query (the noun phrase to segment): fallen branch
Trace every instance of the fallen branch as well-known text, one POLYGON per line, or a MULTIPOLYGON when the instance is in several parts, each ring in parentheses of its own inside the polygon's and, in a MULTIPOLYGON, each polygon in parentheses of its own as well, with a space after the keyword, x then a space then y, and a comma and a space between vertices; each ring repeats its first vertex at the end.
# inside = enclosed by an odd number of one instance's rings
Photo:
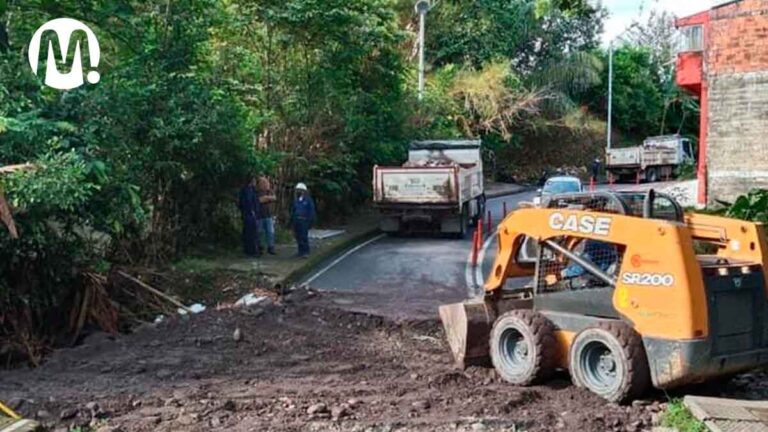
POLYGON ((10 234, 11 238, 18 239, 19 235, 13 218, 11 209, 3 193, 2 189, 0 189, 0 219, 7 228, 10 234))
POLYGON ((194 312, 189 308, 177 300, 143 282, 140 280, 122 271, 117 271, 118 274, 135 283, 143 288, 159 297, 160 297, 191 314, 194 312))
MULTIPOLYGON (((6 199, 2 188, 0 188, 0 219, 6 226, 10 234, 13 239, 18 239, 18 233, 12 214, 12 210, 6 199)), ((6 174, 21 171, 27 171, 35 169, 35 166, 29 163, 21 164, 5 166, 0 167, 0 174, 6 174)))
POLYGON ((91 300, 92 294, 92 290, 90 285, 86 285, 83 292, 83 297, 74 323, 73 335, 71 344, 73 347, 76 343, 80 335, 80 333, 85 323, 88 312, 89 304, 91 300))
POLYGON ((4 166, 0 167, 0 173, 10 173, 20 171, 28 171, 32 170, 36 168, 36 166, 30 163, 26 163, 24 164, 20 164, 4 166))

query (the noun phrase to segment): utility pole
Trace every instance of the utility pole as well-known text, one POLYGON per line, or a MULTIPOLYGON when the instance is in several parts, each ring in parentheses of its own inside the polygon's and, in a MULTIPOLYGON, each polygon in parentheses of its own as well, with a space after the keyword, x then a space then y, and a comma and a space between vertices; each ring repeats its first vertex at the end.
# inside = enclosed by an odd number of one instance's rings
POLYGON ((607 148, 609 151, 612 147, 612 115, 613 93, 613 65, 614 45, 614 41, 611 41, 609 48, 609 71, 608 94, 608 107, 607 132, 607 148))
POLYGON ((424 75, 425 71, 424 47, 425 43, 425 27, 426 15, 430 8, 430 4, 429 0, 418 0, 415 5, 415 9, 419 16, 419 32, 418 43, 419 55, 418 78, 418 99, 420 102, 423 98, 425 85, 425 79, 424 75))

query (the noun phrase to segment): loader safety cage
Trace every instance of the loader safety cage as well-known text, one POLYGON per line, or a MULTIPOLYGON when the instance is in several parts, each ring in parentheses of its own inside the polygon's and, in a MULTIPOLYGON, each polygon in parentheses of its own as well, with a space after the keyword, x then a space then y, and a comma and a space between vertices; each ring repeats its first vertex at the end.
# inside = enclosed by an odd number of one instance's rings
POLYGON ((546 208, 566 208, 609 213, 616 213, 624 215, 655 219, 659 219, 677 222, 684 222, 684 211, 674 198, 666 194, 660 193, 650 189, 647 193, 629 191, 611 192, 595 192, 551 195, 542 205, 546 208))

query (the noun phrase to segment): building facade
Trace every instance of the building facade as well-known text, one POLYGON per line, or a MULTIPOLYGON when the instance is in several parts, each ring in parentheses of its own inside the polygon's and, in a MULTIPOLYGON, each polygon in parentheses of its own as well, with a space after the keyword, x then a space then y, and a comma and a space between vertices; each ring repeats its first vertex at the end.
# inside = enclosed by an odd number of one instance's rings
POLYGON ((716 200, 732 201, 735 197, 753 188, 768 188, 768 0, 739 0, 726 3, 704 12, 677 20, 676 24, 684 36, 683 47, 677 58, 677 84, 699 98, 701 103, 701 122, 698 171, 700 204, 712 203, 716 200))

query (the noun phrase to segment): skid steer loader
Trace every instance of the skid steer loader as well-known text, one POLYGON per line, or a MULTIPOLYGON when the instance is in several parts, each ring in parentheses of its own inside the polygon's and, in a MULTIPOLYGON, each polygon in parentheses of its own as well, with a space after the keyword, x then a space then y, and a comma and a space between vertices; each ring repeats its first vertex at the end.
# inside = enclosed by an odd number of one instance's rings
POLYGON ((765 231, 761 224, 699 214, 685 214, 674 198, 653 192, 585 193, 553 196, 539 207, 516 210, 503 220, 498 229, 498 253, 481 297, 459 304, 441 306, 439 311, 453 355, 460 366, 491 363, 501 377, 514 385, 528 385, 544 381, 558 369, 568 369, 575 385, 584 387, 612 402, 625 402, 643 394, 650 386, 665 389, 729 375, 768 364, 768 317, 765 231))

